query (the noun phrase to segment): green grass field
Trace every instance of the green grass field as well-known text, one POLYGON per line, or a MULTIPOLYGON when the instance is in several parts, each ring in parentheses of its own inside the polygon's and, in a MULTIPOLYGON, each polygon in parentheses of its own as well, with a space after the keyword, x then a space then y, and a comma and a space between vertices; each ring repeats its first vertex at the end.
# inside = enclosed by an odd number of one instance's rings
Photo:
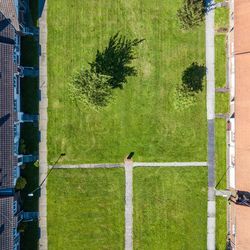
MULTIPOLYGON (((189 32, 181 32, 176 19, 176 12, 182 1, 143 0, 91 1, 74 0, 70 3, 65 0, 56 1, 48 0, 48 74, 49 84, 48 160, 52 165, 62 152, 66 153, 62 163, 121 162, 124 156, 131 151, 135 152, 135 161, 206 161, 207 147, 207 139, 205 89, 198 96, 198 102, 190 108, 183 110, 174 110, 174 91, 181 82, 182 73, 192 62, 205 63, 205 39, 204 26, 189 32), (88 67, 88 62, 93 61, 97 49, 102 49, 107 45, 108 39, 118 31, 130 38, 144 38, 145 40, 137 49, 137 59, 133 62, 138 71, 138 76, 129 78, 124 90, 115 90, 115 101, 102 111, 91 111, 75 105, 69 100, 67 85, 74 71, 82 67, 88 67)), ((48 187, 48 226, 49 248, 53 250, 62 249, 124 249, 124 174, 122 170, 69 170, 57 170, 50 177, 48 187)), ((207 170, 203 168, 176 169, 149 168, 134 170, 134 249, 206 249, 206 210, 207 188, 207 170)), ((216 121, 216 169, 217 181, 225 169, 225 121, 216 121)), ((225 86, 225 35, 216 35, 216 87, 225 86)), ((225 204, 219 200, 217 207, 217 248, 223 250, 225 231, 225 204)), ((227 112, 227 95, 216 94, 216 112, 227 112)), ((216 28, 224 27, 226 15, 222 10, 216 11, 216 28)), ((220 187, 225 187, 224 179, 220 187)))
MULTIPOLYGON (((223 119, 217 119, 215 124, 216 128, 216 182, 220 184, 218 184, 217 189, 226 189, 226 168, 227 170, 226 161, 226 121, 223 119)), ((215 67, 216 87, 226 87, 226 33, 217 33, 215 37, 215 59, 216 57, 215 67)), ((227 202, 225 198, 218 197, 216 200, 217 204, 216 205, 216 250, 225 250, 226 248, 227 229, 226 220, 227 222, 226 213, 226 208, 227 202)), ((221 28, 227 28, 229 20, 229 13, 228 9, 224 8, 218 8, 215 12, 215 25, 217 30, 221 28)), ((229 93, 216 93, 216 113, 227 113, 229 109, 229 93)))
POLYGON ((217 214, 216 219, 216 250, 224 250, 226 249, 227 235, 227 212, 226 214, 227 208, 227 201, 225 198, 221 197, 217 197, 216 200, 216 210, 217 214))
POLYGON ((163 249, 193 249, 200 249, 202 250, 206 248, 206 223, 207 193, 207 168, 202 168, 139 168, 134 170, 134 249, 154 250, 163 249))
POLYGON ((54 170, 54 172, 50 177, 48 184, 48 233, 49 249, 54 250, 76 250, 83 249, 100 250, 98 249, 114 250, 123 249, 124 243, 124 169, 115 169, 81 170, 54 170))
POLYGON ((189 32, 182 32, 179 28, 176 18, 176 12, 182 1, 121 0, 115 1, 88 1, 76 0, 69 4, 67 0, 54 1, 48 0, 48 53, 49 105, 48 112, 49 116, 48 133, 49 162, 53 163, 61 152, 67 152, 63 163, 108 162, 121 162, 124 156, 131 151, 136 151, 136 160, 159 161, 184 161, 193 160, 202 161, 206 160, 206 122, 205 91, 199 95, 197 104, 183 111, 178 111, 173 108, 174 98, 173 93, 177 85, 181 83, 182 72, 194 61, 204 65, 204 26, 189 32), (88 63, 95 57, 96 50, 104 48, 107 44, 109 37, 119 31, 130 38, 144 38, 145 40, 137 49, 137 58, 134 63, 138 71, 138 77, 130 77, 124 89, 115 91, 115 100, 111 105, 100 112, 85 110, 72 104, 69 99, 67 85, 74 71, 82 67, 88 67, 88 63))

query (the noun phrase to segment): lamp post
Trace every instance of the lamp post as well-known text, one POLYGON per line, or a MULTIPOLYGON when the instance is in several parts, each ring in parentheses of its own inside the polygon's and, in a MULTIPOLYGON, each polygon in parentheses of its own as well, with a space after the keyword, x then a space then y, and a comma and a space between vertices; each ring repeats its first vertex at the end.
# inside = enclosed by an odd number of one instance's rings
POLYGON ((43 185, 50 174, 58 162, 61 158, 62 157, 66 155, 65 153, 61 153, 57 160, 55 161, 53 165, 48 172, 46 176, 43 180, 38 187, 28 194, 29 197, 33 197, 35 192, 41 189, 42 185, 43 185))

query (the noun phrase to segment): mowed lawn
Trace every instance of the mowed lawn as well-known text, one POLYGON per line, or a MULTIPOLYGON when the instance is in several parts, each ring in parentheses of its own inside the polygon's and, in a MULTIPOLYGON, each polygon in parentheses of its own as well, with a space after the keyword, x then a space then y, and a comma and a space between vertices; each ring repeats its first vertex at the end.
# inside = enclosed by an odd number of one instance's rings
MULTIPOLYGON (((215 26, 217 31, 215 38, 215 67, 216 87, 225 87, 226 83, 226 61, 227 59, 226 50, 227 42, 226 33, 217 32, 223 28, 228 28, 229 18, 229 10, 226 8, 219 8, 215 10, 215 26)), ((217 189, 226 189, 227 168, 226 153, 227 144, 226 137, 226 119, 217 119, 215 124, 216 136, 216 177, 217 189)), ((227 234, 227 200, 221 197, 216 197, 216 250, 226 250, 227 234)), ((216 113, 229 113, 229 93, 216 93, 216 113)))
POLYGON ((48 241, 50 250, 73 250, 86 249, 97 250, 101 249, 110 250, 124 249, 124 169, 108 169, 72 170, 54 170, 54 173, 50 176, 48 184, 48 241))
POLYGON ((64 0, 56 1, 48 0, 48 74, 49 86, 48 90, 49 102, 48 115, 49 113, 48 134, 49 163, 53 163, 61 152, 67 152, 63 163, 120 162, 129 152, 134 151, 136 160, 155 161, 206 161, 206 120, 205 89, 199 94, 197 103, 193 106, 184 110, 174 110, 174 92, 177 85, 181 84, 181 74, 193 61, 204 65, 204 40, 205 36, 204 26, 189 32, 182 32, 179 28, 176 16, 177 9, 181 6, 182 0, 154 0, 118 0, 112 1, 102 0, 88 1, 76 0, 72 1, 64 0), (88 68, 88 62, 93 61, 97 49, 102 50, 107 44, 110 37, 118 31, 129 38, 142 38, 146 40, 136 48, 137 59, 133 62, 138 71, 138 76, 129 78, 124 90, 116 89, 115 94, 115 101, 102 111, 98 112, 86 110, 71 103, 69 99, 67 85, 74 71, 82 67, 88 68))
POLYGON ((198 167, 191 167, 189 168, 138 168, 134 170, 134 249, 155 250, 168 249, 202 250, 206 248, 207 190, 207 168, 198 167))

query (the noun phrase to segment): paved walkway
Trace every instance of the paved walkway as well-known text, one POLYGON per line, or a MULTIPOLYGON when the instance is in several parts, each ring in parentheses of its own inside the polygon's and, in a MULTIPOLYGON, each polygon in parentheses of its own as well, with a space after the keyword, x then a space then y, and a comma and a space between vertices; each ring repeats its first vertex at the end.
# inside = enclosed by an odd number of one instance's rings
MULTIPOLYGON (((41 13, 39 20, 39 27, 40 31, 39 38, 39 43, 41 47, 41 53, 39 59, 40 74, 39 75, 39 86, 41 97, 39 104, 39 128, 40 132, 39 155, 39 184, 46 177, 48 168, 47 161, 47 119, 48 121, 47 112, 48 101, 47 94, 47 56, 46 52, 47 48, 47 24, 46 20, 47 12, 47 2, 44 3, 44 0, 39 0, 39 6, 43 6, 43 10, 39 10, 39 13, 41 13)), ((47 201, 46 194, 47 196, 46 185, 46 181, 41 189, 41 194, 39 200, 39 216, 40 214, 39 223, 40 231, 39 246, 39 250, 48 250, 47 233, 47 201)))
POLYGON ((222 119, 227 119, 225 120, 229 119, 230 115, 229 113, 217 113, 216 115, 215 113, 215 118, 222 119))
MULTIPOLYGON (((132 165, 132 167, 196 167, 205 167, 207 166, 207 162, 133 162, 132 165)), ((98 163, 96 164, 85 164, 65 165, 57 165, 53 166, 53 168, 58 169, 73 169, 80 168, 85 169, 104 168, 117 168, 124 167, 124 164, 122 163, 98 163)), ((49 168, 52 168, 52 166, 49 166, 49 168)))
MULTIPOLYGON (((207 81, 207 109, 208 131, 208 193, 207 219, 207 250, 215 250, 216 242, 215 244, 216 236, 216 214, 215 179, 215 75, 214 71, 215 59, 214 36, 214 7, 208 9, 206 16, 206 59, 207 75, 206 73, 207 81)), ((206 0, 207 6, 214 6, 214 0, 206 0)))
POLYGON ((231 191, 229 190, 216 190, 216 196, 219 196, 229 199, 229 198, 231 195, 231 191))
POLYGON ((207 162, 134 162, 133 165, 135 167, 194 167, 192 166, 202 167, 207 166, 207 162))
POLYGON ((133 248, 133 164, 132 160, 126 160, 125 163, 125 186, 126 184, 125 191, 125 250, 132 250, 133 248))
POLYGON ((131 160, 125 160, 125 163, 118 163, 114 164, 110 163, 86 164, 66 165, 61 165, 49 166, 50 168, 61 169, 93 169, 106 168, 104 169, 125 167, 125 250, 133 250, 133 167, 194 167, 192 166, 201 167, 206 167, 208 162, 134 162, 131 160))
MULTIPOLYGON (((124 166, 124 164, 120 163, 122 164, 116 163, 115 164, 109 163, 99 163, 95 164, 83 164, 67 165, 57 165, 53 166, 54 167, 52 168, 59 169, 73 169, 80 168, 84 169, 101 168, 119 168, 124 166)), ((48 166, 51 168, 52 166, 48 166)))

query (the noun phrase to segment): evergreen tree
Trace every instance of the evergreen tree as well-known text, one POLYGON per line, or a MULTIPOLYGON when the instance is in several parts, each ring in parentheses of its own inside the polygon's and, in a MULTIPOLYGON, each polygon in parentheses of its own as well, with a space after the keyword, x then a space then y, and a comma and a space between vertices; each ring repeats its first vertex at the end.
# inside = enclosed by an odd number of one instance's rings
POLYGON ((206 0, 184 0, 182 7, 177 11, 177 15, 182 29, 190 29, 197 26, 201 24, 201 23, 204 19, 206 10, 205 1, 206 0))
POLYGON ((114 88, 118 87, 122 88, 123 84, 127 82, 126 77, 129 76, 133 76, 137 74, 135 67, 129 65, 135 58, 134 52, 134 48, 141 43, 144 39, 138 40, 140 39, 135 39, 131 40, 126 38, 117 33, 110 38, 108 45, 102 53, 97 49, 96 57, 94 62, 90 63, 91 67, 91 70, 99 74, 106 75, 110 76, 109 83, 113 89, 114 88))

